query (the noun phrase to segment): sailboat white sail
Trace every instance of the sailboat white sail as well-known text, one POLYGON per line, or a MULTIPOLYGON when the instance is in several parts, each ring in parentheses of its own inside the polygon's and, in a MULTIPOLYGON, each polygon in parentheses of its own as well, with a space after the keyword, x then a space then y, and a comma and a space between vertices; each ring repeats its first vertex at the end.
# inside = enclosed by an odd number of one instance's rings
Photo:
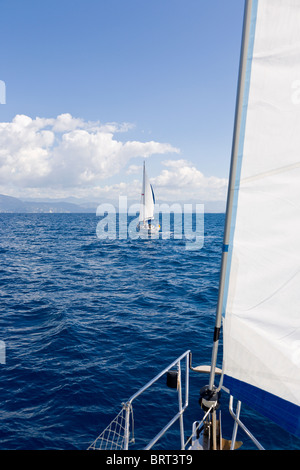
POLYGON ((148 178, 145 167, 145 163, 144 161, 143 170, 143 180, 141 197, 140 210, 139 221, 144 224, 149 221, 154 219, 154 208, 155 200, 153 188, 148 178))
POLYGON ((250 0, 246 5, 245 32, 234 140, 226 226, 224 242, 221 284, 216 329, 220 327, 221 315, 224 322, 224 355, 223 362, 224 384, 235 397, 251 406, 296 436, 300 437, 300 246, 300 105, 294 94, 300 75, 300 0, 250 0))
POLYGON ((140 229, 143 228, 147 230, 154 231, 158 231, 159 227, 152 225, 151 221, 154 220, 155 200, 154 191, 152 186, 147 175, 145 167, 145 163, 144 161, 143 170, 143 179, 141 197, 140 208, 139 221, 139 225, 140 229))

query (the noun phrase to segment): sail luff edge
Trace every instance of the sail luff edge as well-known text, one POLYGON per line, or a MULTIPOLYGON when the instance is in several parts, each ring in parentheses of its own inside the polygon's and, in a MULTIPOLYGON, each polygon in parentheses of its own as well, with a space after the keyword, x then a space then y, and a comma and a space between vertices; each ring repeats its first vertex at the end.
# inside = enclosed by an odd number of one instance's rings
POLYGON ((229 257, 230 257, 229 248, 230 238, 232 226, 232 219, 236 189, 236 183, 242 126, 245 113, 245 100, 248 100, 249 87, 247 90, 247 80, 251 72, 251 63, 248 62, 249 56, 252 58, 254 37, 253 32, 253 25, 255 28, 255 23, 258 4, 258 0, 246 0, 245 3, 242 44, 241 48, 239 72, 233 136, 228 191, 227 197, 225 227, 224 230, 223 245, 219 286, 219 293, 217 307, 211 363, 211 370, 209 382, 209 389, 213 391, 215 376, 215 369, 217 362, 217 357, 219 341, 219 333, 221 327, 224 303, 224 296, 229 257), (253 37, 251 41, 251 33, 253 37))

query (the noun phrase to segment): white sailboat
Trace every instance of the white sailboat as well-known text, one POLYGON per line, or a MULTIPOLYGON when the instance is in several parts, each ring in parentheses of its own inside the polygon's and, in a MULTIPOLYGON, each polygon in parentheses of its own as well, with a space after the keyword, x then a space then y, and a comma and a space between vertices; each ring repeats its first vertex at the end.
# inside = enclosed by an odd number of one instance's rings
MULTIPOLYGON (((180 420, 181 449, 235 449, 240 445, 236 442, 237 428, 241 428, 260 450, 264 448, 240 420, 241 401, 246 404, 296 437, 300 438, 300 248, 299 240, 300 220, 300 0, 246 0, 243 35, 227 204, 218 301, 211 361, 210 366, 192 367, 191 352, 187 351, 127 401, 122 410, 125 430, 122 448, 128 449, 130 441, 130 417, 133 410, 133 401, 163 375, 169 372, 169 380, 178 390, 179 410, 161 432, 144 448, 149 450, 175 421, 180 420), (188 404, 189 374, 191 370, 197 373, 209 373, 208 385, 201 390, 201 405, 205 416, 194 422, 192 435, 186 442, 183 424, 183 414, 188 404), (223 441, 218 394, 222 390, 229 394, 229 410, 234 420, 231 441, 223 441), (221 328, 223 334, 222 369, 216 368, 221 328), (182 365, 186 360, 185 387, 181 385, 182 365), (237 408, 233 411, 233 398, 237 399, 237 408), (182 397, 183 389, 186 395, 184 403, 182 397), (216 383, 216 375, 221 379, 216 383)), ((97 439, 91 448, 99 448, 97 439)))
POLYGON ((143 167, 143 177, 141 197, 140 207, 139 222, 139 226, 138 224, 139 231, 149 233, 149 234, 154 233, 158 233, 160 229, 160 225, 153 225, 152 222, 154 219, 155 199, 154 192, 153 188, 149 180, 145 167, 145 161, 143 167))

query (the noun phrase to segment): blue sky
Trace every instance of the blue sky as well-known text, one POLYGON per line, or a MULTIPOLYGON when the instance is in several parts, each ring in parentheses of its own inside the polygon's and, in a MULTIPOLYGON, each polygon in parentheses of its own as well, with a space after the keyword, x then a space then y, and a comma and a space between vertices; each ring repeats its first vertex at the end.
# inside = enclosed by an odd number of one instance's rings
MULTIPOLYGON (((0 133, 0 145, 7 150, 0 164, 0 192, 20 196, 65 196, 74 194, 101 197, 117 190, 119 184, 123 184, 123 191, 136 189, 140 166, 145 157, 149 175, 165 199, 172 198, 176 191, 168 193, 167 186, 178 180, 178 187, 185 187, 181 198, 188 198, 188 186, 196 186, 193 199, 197 198, 197 185, 207 186, 207 198, 218 198, 216 194, 210 196, 210 186, 219 181, 221 186, 228 177, 236 93, 244 4, 242 0, 125 0, 0 0, 1 29, 0 78, 6 85, 6 104, 0 106, 0 123, 12 123, 3 127, 0 133), (54 162, 65 162, 57 165, 57 173, 63 166, 71 168, 74 174, 64 185, 63 172, 58 177, 59 183, 55 184, 54 162), (64 115, 70 126, 65 125, 63 133, 57 133, 57 118, 64 115), (33 123, 19 119, 18 126, 11 127, 16 114, 31 118, 33 123), (101 139, 93 140, 91 134, 98 133, 96 124, 101 127, 101 139), (14 132, 18 132, 18 149, 13 148, 14 132), (73 150, 80 136, 81 153, 73 150), (108 131, 102 126, 107 123, 116 123, 108 131), (99 156, 94 150, 106 142, 99 156), (36 124, 36 117, 51 120, 36 124), (35 133, 29 145, 27 137, 31 131, 35 133), (97 168, 95 162, 97 158, 104 160, 97 168), (88 143, 83 142, 84 132, 88 143), (122 150, 118 157, 116 148, 122 150), (108 164, 109 155, 114 155, 108 164), (79 174, 75 177, 75 166, 79 174), (134 149, 134 142, 140 144, 134 149)), ((199 191, 199 202, 206 197, 199 191)))

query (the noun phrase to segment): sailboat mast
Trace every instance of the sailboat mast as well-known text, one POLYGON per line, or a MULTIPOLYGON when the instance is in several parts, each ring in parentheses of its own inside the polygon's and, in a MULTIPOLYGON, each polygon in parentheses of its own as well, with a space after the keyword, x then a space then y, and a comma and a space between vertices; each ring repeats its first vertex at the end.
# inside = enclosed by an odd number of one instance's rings
POLYGON ((221 265, 221 269, 219 285, 219 292, 213 342, 211 365, 211 370, 209 384, 209 390, 213 391, 215 378, 215 369, 217 361, 217 357, 224 301, 224 296, 228 259, 228 254, 232 217, 234 206, 234 197, 236 186, 236 179, 239 148, 240 134, 242 124, 243 112, 243 105, 246 91, 246 86, 247 60, 250 37, 252 10, 253 3, 258 0, 246 0, 245 3, 244 15, 243 34, 240 61, 235 116, 230 170, 228 192, 227 197, 226 214, 221 265))
POLYGON ((143 163, 143 180, 142 189, 143 203, 145 206, 145 160, 143 163))

